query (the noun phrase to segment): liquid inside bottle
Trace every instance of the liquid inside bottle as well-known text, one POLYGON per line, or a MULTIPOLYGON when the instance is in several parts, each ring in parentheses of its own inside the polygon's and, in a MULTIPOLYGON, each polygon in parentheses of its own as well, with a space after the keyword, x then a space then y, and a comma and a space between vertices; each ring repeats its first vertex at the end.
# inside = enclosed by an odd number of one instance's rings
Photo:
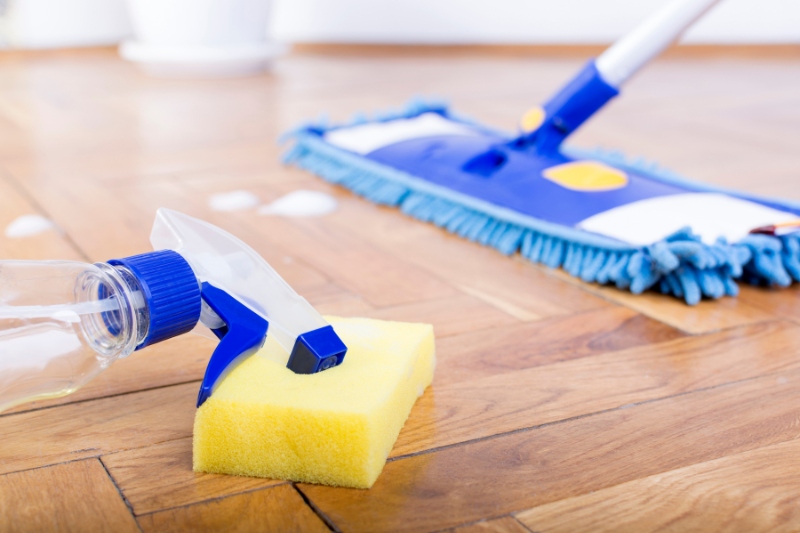
POLYGON ((27 401, 63 396, 76 390, 119 358, 128 356, 147 333, 147 312, 136 279, 122 268, 100 263, 95 265, 69 261, 0 261, 0 412, 27 401))

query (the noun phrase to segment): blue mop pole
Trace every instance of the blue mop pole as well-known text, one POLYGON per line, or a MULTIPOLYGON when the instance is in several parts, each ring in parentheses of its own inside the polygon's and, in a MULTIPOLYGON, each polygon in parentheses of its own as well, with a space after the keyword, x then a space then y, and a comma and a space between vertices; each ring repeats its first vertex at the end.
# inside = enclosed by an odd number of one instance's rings
POLYGON ((511 145, 524 149, 532 148, 541 153, 552 153, 557 151, 564 140, 607 102, 617 95, 622 84, 647 63, 659 54, 673 42, 690 26, 720 0, 673 0, 647 19, 634 30, 620 39, 596 59, 591 61, 567 84, 542 107, 529 110, 522 120, 523 134, 511 145))

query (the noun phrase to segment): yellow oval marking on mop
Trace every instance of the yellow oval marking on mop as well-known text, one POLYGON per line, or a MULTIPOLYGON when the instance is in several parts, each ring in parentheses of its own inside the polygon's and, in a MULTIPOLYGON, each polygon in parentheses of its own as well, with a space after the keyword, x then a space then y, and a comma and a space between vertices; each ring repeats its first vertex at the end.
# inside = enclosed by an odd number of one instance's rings
POLYGON ((596 161, 577 161, 547 168, 543 172, 543 177, 571 190, 590 192, 608 191, 621 188, 627 185, 629 180, 627 174, 617 169, 596 161))
POLYGON ((521 118, 520 125, 521 129, 525 132, 532 132, 539 128, 544 121, 546 116, 546 114, 543 108, 537 106, 528 110, 521 118))

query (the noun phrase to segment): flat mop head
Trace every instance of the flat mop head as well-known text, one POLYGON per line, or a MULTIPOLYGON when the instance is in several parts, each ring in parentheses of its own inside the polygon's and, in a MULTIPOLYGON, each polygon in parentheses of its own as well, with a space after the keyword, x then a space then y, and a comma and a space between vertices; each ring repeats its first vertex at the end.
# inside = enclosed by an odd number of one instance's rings
POLYGON ((304 127, 294 133, 296 143, 287 160, 379 203, 398 206, 406 213, 508 254, 519 253, 532 261, 564 269, 588 282, 611 283, 639 294, 652 286, 695 305, 703 296, 711 298, 737 294, 739 278, 754 284, 786 286, 800 278, 800 204, 762 198, 694 183, 651 165, 632 163, 615 154, 582 152, 563 146, 563 141, 617 94, 620 86, 645 64, 661 52, 719 0, 672 0, 585 67, 546 103, 523 114, 517 135, 498 132, 452 114, 445 106, 416 103, 399 112, 335 127, 304 127))
POLYGON ((610 283, 638 294, 652 287, 695 304, 704 296, 712 298, 738 294, 737 279, 756 284, 785 286, 800 278, 800 240, 794 232, 750 233, 758 228, 794 223, 800 213, 799 205, 719 189, 686 180, 650 164, 628 161, 618 154, 581 151, 564 147, 554 151, 531 150, 516 136, 494 131, 453 114, 443 105, 415 102, 398 112, 379 116, 372 120, 359 119, 342 126, 306 126, 293 133, 295 144, 285 159, 377 203, 400 207, 403 212, 508 254, 519 253, 524 257, 552 268, 560 267, 588 282, 610 283))

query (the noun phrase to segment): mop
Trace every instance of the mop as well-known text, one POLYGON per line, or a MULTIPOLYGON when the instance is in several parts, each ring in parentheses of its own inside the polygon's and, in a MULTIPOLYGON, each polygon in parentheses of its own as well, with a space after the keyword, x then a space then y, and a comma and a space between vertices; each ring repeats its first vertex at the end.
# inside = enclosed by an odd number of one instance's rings
POLYGON ((737 281, 770 286, 787 286, 800 278, 800 203, 770 199, 693 182, 655 166, 627 159, 617 153, 564 146, 563 141, 601 107, 619 94, 619 87, 719 0, 674 0, 587 65, 547 103, 523 114, 517 134, 493 130, 452 112, 445 105, 414 101, 401 111, 336 126, 306 125, 288 135, 295 141, 284 159, 379 204, 399 207, 404 213, 508 254, 517 253, 535 263, 562 269, 587 282, 611 284, 638 294, 651 288, 684 299, 688 304, 738 293, 737 281))

